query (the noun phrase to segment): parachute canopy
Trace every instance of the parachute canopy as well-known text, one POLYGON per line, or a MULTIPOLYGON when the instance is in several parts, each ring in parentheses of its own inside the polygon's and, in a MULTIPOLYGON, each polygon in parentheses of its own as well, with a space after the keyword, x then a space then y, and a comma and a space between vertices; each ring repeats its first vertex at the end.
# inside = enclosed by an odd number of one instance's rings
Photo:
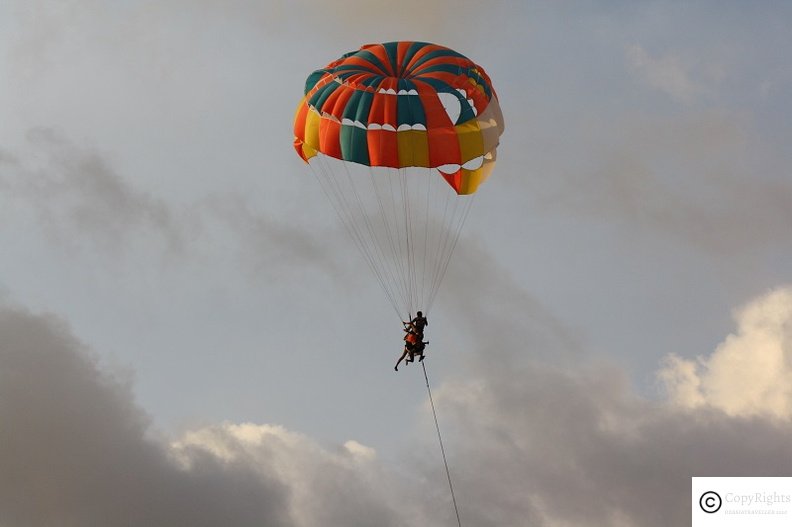
POLYGON ((297 110, 294 127, 296 152, 306 161, 319 153, 338 159, 365 165, 397 168, 410 167, 435 167, 458 194, 472 194, 488 176, 495 159, 495 152, 503 127, 503 118, 489 78, 483 69, 456 51, 435 44, 405 41, 365 45, 360 50, 348 53, 307 77, 305 95, 297 110))
POLYGON ((475 193, 494 168, 499 138, 505 125, 492 83, 482 68, 454 50, 430 43, 404 41, 365 45, 309 75, 294 120, 294 147, 301 158, 309 164, 334 208, 368 262, 391 303, 402 318, 418 309, 429 310, 446 270, 475 193))

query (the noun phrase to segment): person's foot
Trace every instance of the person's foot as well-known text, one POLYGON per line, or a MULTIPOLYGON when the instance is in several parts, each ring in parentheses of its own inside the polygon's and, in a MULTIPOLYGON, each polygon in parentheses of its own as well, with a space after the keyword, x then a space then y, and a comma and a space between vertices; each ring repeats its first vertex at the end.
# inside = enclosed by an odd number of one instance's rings
POLYGON ((419 362, 422 362, 423 361, 425 357, 422 354, 420 358, 419 357, 419 362))
POLYGON ((394 370, 395 368, 395 371, 399 372, 398 371, 398 366, 395 366, 394 370))

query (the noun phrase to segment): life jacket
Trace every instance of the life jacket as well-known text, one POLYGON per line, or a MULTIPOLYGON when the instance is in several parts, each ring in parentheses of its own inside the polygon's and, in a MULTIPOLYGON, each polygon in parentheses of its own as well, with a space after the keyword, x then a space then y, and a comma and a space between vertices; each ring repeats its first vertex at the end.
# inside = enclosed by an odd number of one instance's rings
POLYGON ((412 345, 414 345, 418 343, 419 339, 417 334, 409 332, 405 337, 405 341, 412 345))

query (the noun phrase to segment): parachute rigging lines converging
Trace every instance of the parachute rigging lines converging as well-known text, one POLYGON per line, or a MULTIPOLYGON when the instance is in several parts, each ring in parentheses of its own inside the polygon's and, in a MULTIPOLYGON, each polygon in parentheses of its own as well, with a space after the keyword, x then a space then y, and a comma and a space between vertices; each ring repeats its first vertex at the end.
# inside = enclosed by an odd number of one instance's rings
POLYGON ((477 188, 487 179, 495 163, 497 145, 503 129, 503 120, 495 93, 484 70, 456 51, 434 44, 402 41, 367 45, 310 74, 294 119, 295 150, 309 165, 345 227, 365 259, 399 318, 431 307, 447 269, 477 188))
POLYGON ((400 317, 423 309, 428 312, 434 301, 473 201, 474 196, 459 196, 446 184, 425 173, 433 169, 408 167, 403 168, 344 166, 338 160, 319 154, 309 165, 344 226, 362 254, 394 309, 400 317))

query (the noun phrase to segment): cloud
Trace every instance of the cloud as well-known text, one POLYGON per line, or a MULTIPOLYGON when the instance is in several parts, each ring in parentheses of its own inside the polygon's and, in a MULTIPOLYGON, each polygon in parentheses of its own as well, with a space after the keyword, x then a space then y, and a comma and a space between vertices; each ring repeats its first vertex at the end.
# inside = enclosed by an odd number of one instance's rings
MULTIPOLYGON (((300 1, 305 7, 300 11, 301 16, 325 27, 327 19, 334 21, 326 31, 343 37, 349 28, 356 28, 357 40, 353 43, 355 49, 364 42, 359 39, 378 39, 391 40, 417 38, 428 40, 435 38, 460 38, 454 35, 460 24, 467 24, 484 16, 490 8, 477 2, 466 0, 461 1, 439 0, 429 3, 418 0, 407 0, 397 5, 383 0, 345 0, 332 4, 317 4, 304 0, 300 1), (401 28, 401 34, 383 34, 383 23, 390 26, 401 28), (376 27, 376 32, 367 29, 376 27), (414 16, 417 12, 422 14, 418 17, 414 16)), ((468 34, 464 39, 469 40, 472 36, 468 34)))
POLYGON ((563 166, 563 159, 553 168, 561 176, 547 180, 538 206, 558 208, 578 214, 622 221, 632 229, 672 236, 701 250, 719 255, 740 253, 785 240, 792 217, 792 184, 782 176, 787 168, 760 141, 755 131, 741 116, 725 112, 710 111, 677 116, 631 115, 620 120, 589 129, 583 141, 593 150, 576 161, 574 166, 563 166))
POLYGON ((710 356, 699 356, 696 360, 685 359, 673 354, 667 357, 665 365, 658 374, 673 403, 688 409, 705 407, 718 409, 731 416, 775 418, 789 421, 792 417, 792 287, 776 289, 750 302, 735 313, 737 332, 728 336, 710 356))
POLYGON ((453 308, 469 317, 477 352, 468 369, 434 390, 462 515, 466 522, 477 525, 503 525, 524 523, 542 526, 642 526, 683 525, 689 521, 689 482, 692 475, 776 475, 792 469, 792 448, 784 438, 792 431, 792 422, 778 419, 778 409, 788 410, 792 395, 788 390, 788 366, 781 367, 789 348, 789 328, 792 321, 789 288, 759 297, 739 312, 737 331, 703 363, 719 362, 723 348, 739 349, 740 358, 724 369, 734 377, 706 380, 707 370, 687 361, 669 377, 668 362, 663 363, 658 374, 662 379, 701 377, 701 382, 677 383, 668 390, 667 398, 650 401, 633 390, 626 370, 616 364, 594 364, 582 354, 564 354, 565 348, 575 341, 573 332, 551 322, 554 316, 530 298, 485 258, 468 254, 454 269, 460 281, 478 292, 479 299, 464 297, 465 287, 453 287, 453 308), (713 384, 734 392, 732 402, 742 401, 750 411, 737 413, 715 404, 696 404, 702 398, 715 399, 715 393, 706 392, 688 405, 686 399, 701 384, 713 384), (505 298, 502 309, 493 309, 479 298, 505 298), (739 370, 747 364, 748 377, 739 370))
POLYGON ((253 274, 260 274, 275 268, 293 269, 308 266, 315 267, 339 280, 346 280, 348 276, 334 248, 338 243, 352 245, 351 240, 341 237, 341 229, 331 226, 326 230, 317 229, 313 222, 313 230, 286 215, 280 219, 257 209, 251 201, 237 194, 230 193, 223 196, 215 195, 204 199, 201 204, 203 224, 213 231, 206 235, 235 241, 235 254, 241 262, 245 262, 253 274), (212 224, 220 229, 211 229, 212 224))
POLYGON ((233 192, 205 197, 192 204, 177 206, 148 192, 117 171, 106 157, 90 149, 79 147, 62 134, 51 129, 37 128, 27 134, 29 151, 19 153, 0 150, 0 199, 7 219, 5 226, 10 225, 13 218, 21 218, 31 214, 49 241, 62 248, 88 247, 110 255, 143 250, 159 264, 166 257, 180 257, 194 261, 196 256, 224 258, 229 250, 252 275, 261 275, 276 270, 310 267, 317 267, 339 279, 345 278, 346 274, 332 252, 336 231, 314 232, 287 217, 278 218, 257 210, 253 200, 233 192))
POLYGON ((414 489, 422 484, 385 467, 378 459, 375 450, 351 439, 342 445, 324 446, 308 437, 276 425, 226 424, 203 427, 168 442, 151 429, 145 413, 134 404, 130 381, 102 370, 93 354, 71 334, 64 322, 50 315, 35 315, 18 308, 0 306, 0 443, 0 525, 126 526, 131 525, 215 526, 220 525, 317 527, 323 525, 368 525, 401 526, 435 523, 431 509, 414 489), (400 503, 405 498, 415 501, 416 505, 400 503))
MULTIPOLYGON (((319 3, 308 0, 273 0, 265 3, 237 0, 219 3, 215 0, 186 1, 178 0, 166 5, 148 0, 121 7, 92 0, 69 1, 66 7, 44 7, 30 8, 23 2, 13 10, 15 25, 21 29, 16 32, 11 56, 19 62, 18 71, 26 72, 36 63, 50 67, 53 52, 72 38, 79 44, 93 45, 98 40, 106 47, 120 48, 131 53, 140 46, 147 51, 153 45, 170 44, 162 47, 167 56, 183 55, 189 61, 187 42, 179 31, 185 18, 201 20, 207 15, 221 23, 242 24, 259 30, 267 36, 281 34, 297 27, 323 37, 323 43, 329 38, 346 40, 353 49, 378 37, 389 39, 443 37, 469 41, 472 35, 458 36, 458 27, 485 16, 491 8, 470 0, 438 0, 428 4, 419 0, 406 0, 398 5, 382 0, 341 0, 331 3, 319 3), (386 20, 390 27, 400 30, 398 34, 383 35, 383 26, 386 20), (421 12, 421 17, 415 17, 414 12, 421 12)), ((342 48, 325 57, 328 62, 347 49, 342 48)), ((144 57, 157 63, 162 59, 155 57, 144 57)), ((320 54, 327 50, 316 48, 320 54)))
POLYGON ((101 371, 90 354, 61 321, 50 316, 33 315, 22 310, 2 307, 0 313, 0 423, 0 525, 119 525, 252 525, 290 526, 288 506, 289 492, 275 477, 255 471, 240 462, 226 462, 214 456, 192 455, 190 470, 183 470, 170 460, 167 449, 148 436, 148 418, 133 404, 130 384, 101 371))
POLYGON ((188 433, 171 447, 184 466, 190 467, 198 451, 227 462, 241 462, 262 472, 262 476, 273 473, 283 485, 290 490, 290 508, 293 525, 302 526, 341 525, 405 525, 399 504, 403 489, 391 488, 393 482, 402 483, 399 479, 385 470, 376 458, 374 450, 351 440, 342 445, 330 449, 324 448, 308 437, 277 426, 248 424, 227 424, 209 427, 188 433))
POLYGON ((135 231, 143 229, 156 234, 171 248, 179 248, 183 242, 183 233, 173 213, 165 202, 130 186, 100 154, 76 146, 61 134, 45 127, 30 130, 27 137, 33 153, 28 156, 13 156, 3 163, 0 175, 0 187, 11 204, 22 202, 35 214, 39 222, 53 239, 67 245, 79 239, 113 251, 119 250, 135 231))
MULTIPOLYGON (((0 307, 0 462, 0 525, 249 525, 315 527, 322 525, 438 525, 454 518, 426 407, 426 436, 410 445, 410 455, 399 454, 399 469, 379 459, 376 450, 351 439, 341 445, 327 445, 274 424, 226 423, 198 428, 170 440, 151 430, 145 413, 134 404, 129 380, 107 373, 60 319, 5 306, 0 307)), ((520 346, 481 358, 434 390, 460 511, 465 524, 488 526, 524 524, 552 527, 571 525, 654 527, 685 524, 689 518, 689 478, 693 475, 774 475, 792 470, 791 423, 757 411, 737 415, 713 405, 684 406, 674 394, 668 401, 649 401, 633 392, 623 369, 616 365, 559 366, 536 362, 520 346)), ((740 312, 738 332, 713 354, 710 365, 734 346, 763 357, 764 352, 746 344, 759 341, 771 349, 790 320, 790 290, 761 297, 740 312)))
POLYGON ((580 335, 547 307, 534 297, 526 292, 520 283, 493 256, 484 246, 476 244, 474 240, 464 239, 456 248, 441 290, 440 298, 446 296, 449 300, 443 303, 443 308, 452 311, 473 340, 475 349, 495 357, 529 345, 534 353, 544 357, 567 358, 580 355, 582 348, 580 335))
POLYGON ((651 87, 667 94, 679 102, 690 103, 698 96, 707 91, 702 85, 693 81, 690 75, 689 68, 678 57, 668 54, 658 58, 652 57, 645 49, 638 45, 632 45, 627 48, 626 53, 630 65, 643 81, 651 87))
POLYGON ((474 372, 437 390, 436 403, 441 410, 447 448, 454 452, 450 460, 463 517, 472 525, 530 524, 544 526, 584 525, 589 526, 642 526, 685 525, 689 520, 689 482, 692 475, 777 475, 792 470, 792 448, 785 438, 792 430, 790 426, 756 418, 732 418, 721 412, 702 410, 686 413, 666 404, 644 400, 631 391, 624 371, 614 366, 581 367, 571 372, 515 359, 503 364, 484 363, 474 372))

